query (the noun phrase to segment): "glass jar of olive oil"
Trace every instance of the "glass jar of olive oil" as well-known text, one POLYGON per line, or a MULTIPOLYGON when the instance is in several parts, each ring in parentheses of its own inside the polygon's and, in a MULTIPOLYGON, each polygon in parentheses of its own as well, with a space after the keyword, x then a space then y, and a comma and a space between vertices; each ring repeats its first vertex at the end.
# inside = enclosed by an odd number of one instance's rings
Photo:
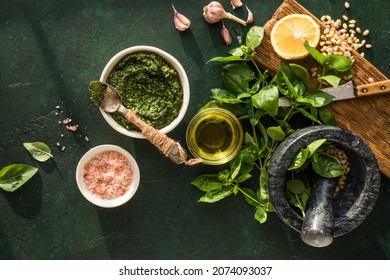
POLYGON ((231 160, 241 149, 243 138, 243 131, 240 122, 235 115, 226 109, 218 108, 209 108, 201 111, 194 116, 187 127, 186 136, 186 140, 188 148, 192 155, 197 158, 201 158, 205 164, 213 165, 217 165, 225 163, 231 160))

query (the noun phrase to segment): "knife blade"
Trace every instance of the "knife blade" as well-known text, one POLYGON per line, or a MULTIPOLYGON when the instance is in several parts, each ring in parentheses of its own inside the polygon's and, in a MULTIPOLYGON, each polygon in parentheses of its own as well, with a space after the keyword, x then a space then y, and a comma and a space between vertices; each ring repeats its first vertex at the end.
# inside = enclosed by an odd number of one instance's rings
MULTIPOLYGON (((356 94, 352 81, 348 81, 348 82, 335 88, 336 87, 331 87, 320 89, 323 91, 334 96, 333 101, 343 100, 348 99, 373 95, 388 93, 390 92, 390 80, 381 81, 362 85, 356 86, 356 94)), ((289 99, 285 97, 279 97, 279 107, 282 106, 287 107, 291 106, 289 99)))

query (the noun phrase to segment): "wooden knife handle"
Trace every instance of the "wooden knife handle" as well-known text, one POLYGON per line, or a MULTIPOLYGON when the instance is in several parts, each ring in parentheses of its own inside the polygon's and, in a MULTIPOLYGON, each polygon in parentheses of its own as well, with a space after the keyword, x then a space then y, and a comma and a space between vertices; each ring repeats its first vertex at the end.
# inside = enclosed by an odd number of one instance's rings
POLYGON ((356 93, 358 97, 368 96, 372 95, 388 93, 390 92, 390 80, 383 80, 385 81, 381 81, 367 84, 357 86, 357 91, 356 93))

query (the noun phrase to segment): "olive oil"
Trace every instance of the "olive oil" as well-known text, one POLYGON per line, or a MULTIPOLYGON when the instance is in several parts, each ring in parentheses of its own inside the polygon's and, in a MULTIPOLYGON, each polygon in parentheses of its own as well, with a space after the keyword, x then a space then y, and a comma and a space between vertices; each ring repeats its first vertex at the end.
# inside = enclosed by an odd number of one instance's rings
POLYGON ((214 165, 224 163, 232 159, 237 154, 240 149, 242 144, 243 134, 241 125, 239 121, 230 111, 219 108, 210 108, 201 111, 192 119, 187 129, 187 144, 193 156, 201 158, 205 163, 214 165))

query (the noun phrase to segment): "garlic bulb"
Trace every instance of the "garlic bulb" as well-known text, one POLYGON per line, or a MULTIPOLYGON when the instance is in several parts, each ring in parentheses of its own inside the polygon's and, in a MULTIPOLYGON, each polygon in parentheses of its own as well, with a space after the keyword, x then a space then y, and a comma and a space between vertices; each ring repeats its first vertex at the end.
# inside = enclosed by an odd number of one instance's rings
POLYGON ((225 11, 223 7, 220 3, 216 1, 212 1, 206 6, 204 6, 203 10, 203 14, 205 21, 212 24, 220 21, 225 18, 230 19, 239 23, 245 26, 246 26, 246 22, 243 20, 235 16, 230 13, 225 11))

